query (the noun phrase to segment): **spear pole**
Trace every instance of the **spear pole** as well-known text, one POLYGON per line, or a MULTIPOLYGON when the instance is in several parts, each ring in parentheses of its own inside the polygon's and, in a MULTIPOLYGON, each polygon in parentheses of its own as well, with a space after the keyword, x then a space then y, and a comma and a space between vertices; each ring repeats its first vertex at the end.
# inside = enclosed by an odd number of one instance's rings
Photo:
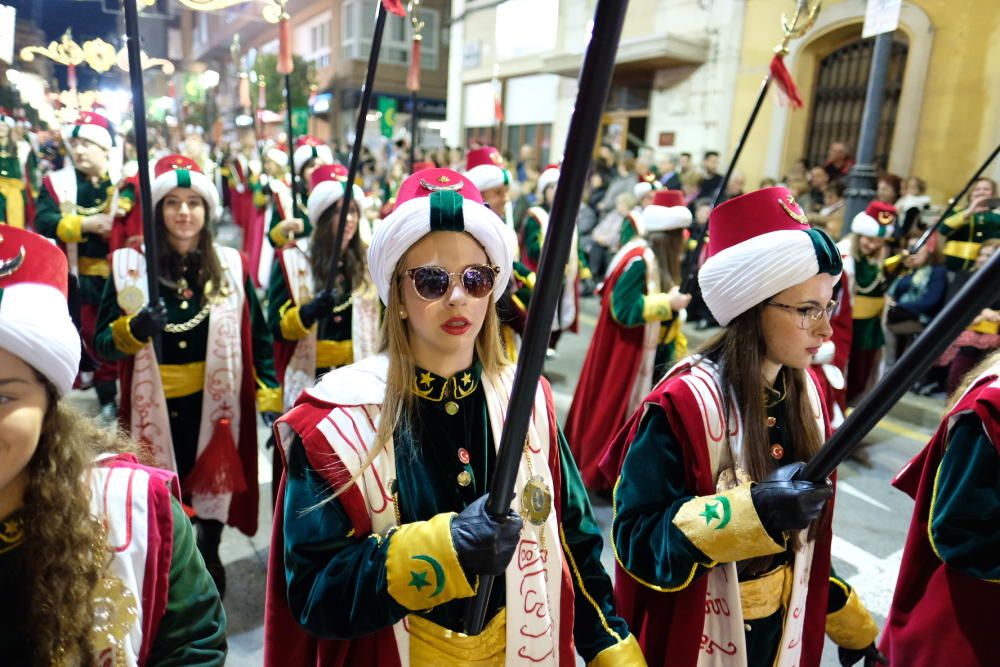
MULTIPOLYGON (((543 248, 535 291, 528 312, 523 343, 519 356, 497 458, 495 473, 491 479, 487 510, 493 517, 502 518, 506 513, 514 496, 514 487, 547 348, 551 326, 562 287, 564 267, 568 260, 571 243, 577 232, 575 222, 615 64, 615 57, 628 4, 627 0, 598 0, 592 31, 580 71, 578 91, 565 145, 563 167, 556 190, 551 217, 543 248)), ((464 621, 467 635, 475 635, 481 633, 494 576, 480 576, 476 597, 469 602, 464 621)))
MULTIPOLYGON (((124 0, 123 5, 125 24, 127 53, 134 119, 134 130, 137 156, 140 203, 147 269, 147 282, 149 305, 161 303, 159 288, 157 236, 154 225, 149 164, 149 158, 141 49, 139 38, 137 0, 124 0)), ((158 333, 153 336, 153 343, 157 358, 162 358, 161 335, 158 333)))

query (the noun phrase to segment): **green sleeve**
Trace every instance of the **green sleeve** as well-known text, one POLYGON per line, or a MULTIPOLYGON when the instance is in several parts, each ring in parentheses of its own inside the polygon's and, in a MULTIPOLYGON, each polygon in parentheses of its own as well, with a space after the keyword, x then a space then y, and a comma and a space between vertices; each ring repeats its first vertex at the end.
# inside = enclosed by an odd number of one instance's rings
POLYGON ((610 299, 610 313, 615 322, 625 327, 637 327, 645 324, 644 314, 646 282, 646 264, 640 259, 635 259, 626 268, 615 284, 610 299))
POLYGON ((171 498, 173 526, 173 543, 167 604, 164 615, 160 621, 147 664, 162 667, 221 666, 225 664, 227 649, 227 619, 217 590, 196 547, 192 525, 176 498, 171 498))
POLYGON ((620 564, 635 578, 646 585, 657 589, 680 590, 708 571, 713 562, 694 546, 672 521, 681 506, 695 496, 685 487, 685 465, 680 445, 672 432, 664 412, 658 406, 650 406, 637 434, 627 453, 614 494, 615 515, 612 526, 612 536, 620 564))
POLYGON ((105 280, 104 289, 100 299, 95 330, 94 343, 97 354, 105 360, 114 361, 125 359, 128 355, 117 348, 114 341, 111 325, 123 314, 117 302, 117 291, 114 279, 105 280))
POLYGON ((277 380, 273 357, 273 339, 261 307, 251 278, 247 276, 245 280, 244 288, 250 315, 251 332, 253 343, 254 364, 258 387, 262 384, 269 388, 275 388, 279 386, 277 380))
POLYGON ((388 593, 387 560, 391 536, 386 540, 375 536, 357 536, 341 503, 336 499, 319 504, 331 494, 330 486, 310 465, 301 442, 296 439, 289 450, 283 511, 284 561, 289 605, 294 618, 310 633, 327 639, 347 639, 364 635, 392 625, 410 612, 388 593))
POLYGON ((585 661, 590 661, 600 652, 625 640, 630 635, 626 623, 615 614, 612 583, 601 562, 603 543, 600 527, 596 520, 583 481, 568 444, 560 429, 559 434, 560 461, 562 482, 561 493, 561 537, 573 577, 574 595, 574 637, 578 652, 585 661))
POLYGON ((281 312, 291 300, 291 296, 280 260, 276 259, 272 264, 271 272, 267 288, 267 317, 269 331, 275 341, 284 340, 281 330, 281 312))
POLYGON ((994 444, 989 440, 978 417, 974 413, 961 416, 951 434, 948 445, 938 469, 929 519, 931 545, 944 563, 973 577, 990 581, 1000 580, 1000 560, 997 556, 1000 551, 1000 457, 994 444))
POLYGON ((0 193, 0 224, 7 224, 6 203, 6 197, 0 193))
POLYGON ((43 186, 39 192, 37 201, 34 221, 35 229, 38 233, 49 238, 54 239, 58 238, 56 233, 62 214, 59 205, 49 192, 48 188, 43 186))
POLYGON ((537 265, 541 255, 541 248, 543 241, 543 236, 540 224, 533 214, 529 213, 526 217, 524 228, 524 239, 526 259, 537 265))

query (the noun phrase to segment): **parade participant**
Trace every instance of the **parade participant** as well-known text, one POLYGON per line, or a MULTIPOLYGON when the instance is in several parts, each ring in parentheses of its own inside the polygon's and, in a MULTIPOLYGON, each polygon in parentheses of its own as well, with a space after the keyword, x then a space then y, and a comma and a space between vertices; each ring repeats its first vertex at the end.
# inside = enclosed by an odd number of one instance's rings
POLYGON ((18 229, 0 227, 0 515, 0 593, 4 601, 0 615, 0 643, 4 648, 4 665, 113 664, 117 665, 190 664, 222 666, 226 651, 226 619, 216 591, 195 548, 191 525, 175 496, 176 480, 170 473, 141 465, 131 453, 132 445, 76 411, 65 398, 73 384, 80 358, 80 339, 66 306, 68 263, 60 250, 41 236, 18 229))
MULTIPOLYGON (((823 343, 812 358, 813 377, 818 384, 832 430, 838 428, 843 422, 847 413, 847 368, 853 341, 854 324, 851 300, 851 280, 852 274, 848 273, 845 260, 845 271, 841 275, 834 292, 837 305, 830 317, 830 323, 832 331, 830 338, 823 343)), ((831 184, 840 187, 839 181, 831 184)))
POLYGON ((881 318, 886 305, 885 294, 888 288, 883 265, 887 255, 886 242, 895 232, 896 211, 892 205, 873 200, 866 209, 855 216, 851 224, 851 235, 841 242, 839 248, 846 257, 847 271, 852 280, 851 303, 854 323, 847 377, 847 403, 854 405, 876 380, 880 373, 885 337, 881 318))
POLYGON ((29 121, 22 120, 17 122, 13 134, 21 172, 23 176, 25 197, 25 223, 32 223, 35 218, 35 202, 41 186, 41 176, 37 151, 38 145, 38 138, 29 121))
POLYGON ((217 167, 216 163, 212 160, 210 148, 206 144, 200 129, 192 125, 187 126, 181 154, 193 161, 204 175, 214 184, 216 177, 217 167))
POLYGON ((650 172, 640 176, 638 181, 632 191, 637 203, 634 210, 641 212, 647 207, 652 204, 654 194, 659 188, 659 184, 654 173, 650 172))
POLYGON ((622 221, 620 249, 610 263, 607 277, 598 289, 601 296, 601 311, 567 418, 565 433, 587 488, 593 492, 610 492, 611 486, 599 469, 599 463, 608 442, 620 429, 651 389, 658 346, 665 330, 679 330, 682 311, 691 298, 681 293, 676 285, 665 286, 661 281, 662 271, 656 256, 646 239, 647 223, 654 231, 682 230, 690 226, 692 217, 680 192, 660 191, 642 214, 632 212, 622 221))
POLYGON ((265 149, 263 161, 263 173, 260 179, 260 187, 255 194, 255 204, 263 207, 263 214, 260 220, 260 232, 251 232, 259 237, 259 259, 257 277, 261 284, 267 284, 270 278, 274 260, 275 248, 270 239, 265 244, 264 240, 268 235, 272 220, 286 220, 292 210, 292 195, 290 178, 288 172, 289 161, 287 148, 283 144, 275 143, 265 149))
POLYGON ((252 132, 243 132, 240 143, 234 149, 224 170, 229 193, 229 204, 234 223, 243 230, 242 250, 247 259, 251 275, 255 285, 267 287, 267 281, 260 279, 261 248, 264 234, 264 216, 267 200, 261 189, 262 165, 260 160, 253 157, 256 151, 254 136, 252 132))
MULTIPOLYGON (((693 220, 685 204, 683 192, 678 190, 663 190, 655 193, 653 201, 643 212, 643 224, 646 230, 647 242, 655 257, 659 273, 660 290, 668 293, 682 282, 682 261, 689 230, 693 220), (682 207, 687 210, 687 215, 682 211, 682 207)), ((675 316, 662 322, 659 330, 652 379, 654 383, 666 373, 676 360, 687 355, 687 341, 682 331, 682 326, 687 317, 686 306, 690 303, 691 295, 680 294, 685 300, 684 309, 675 311, 675 316)))
POLYGON ((893 481, 893 485, 913 497, 915 504, 894 594, 880 648, 895 666, 928 667, 951 664, 966 667, 986 667, 1000 664, 1000 651, 992 616, 984 611, 1000 605, 1000 562, 997 558, 997 517, 1000 510, 1000 353, 994 353, 966 377, 966 385, 954 395, 949 412, 924 450, 908 463, 893 481))
MULTIPOLYGON (((558 165, 549 165, 539 177, 537 185, 538 203, 527 210, 521 232, 520 254, 521 260, 530 272, 537 271, 555 192, 560 173, 558 165)), ((549 355, 554 354, 559 339, 564 331, 578 332, 578 310, 581 281, 592 281, 592 274, 578 246, 578 237, 575 233, 565 273, 564 288, 558 304, 550 342, 549 355)))
POLYGON ((110 208, 112 220, 112 227, 109 239, 109 251, 113 252, 123 247, 141 248, 143 239, 141 204, 139 200, 139 189, 138 166, 137 162, 131 161, 123 165, 122 176, 116 187, 116 192, 112 194, 112 200, 110 208))
POLYGON ((0 223, 19 228, 25 228, 26 220, 25 211, 27 202, 26 181, 23 174, 18 153, 18 144, 14 135, 15 120, 4 110, 0 110, 0 223))
POLYGON ((466 170, 465 175, 479 190, 485 203, 507 224, 513 228, 513 211, 509 191, 511 179, 510 174, 504 167, 503 160, 498 150, 491 146, 485 146, 480 148, 469 151, 466 160, 466 170))
POLYGON ((774 186, 726 201, 712 212, 709 257, 698 275, 705 301, 724 329, 702 352, 680 363, 654 390, 614 440, 601 466, 611 478, 617 477, 612 533, 620 570, 615 582, 618 607, 637 633, 649 664, 658 666, 685 667, 708 664, 818 667, 823 646, 823 628, 840 647, 843 666, 875 659, 876 625, 848 585, 831 575, 830 562, 833 485, 792 479, 829 433, 819 394, 807 369, 813 355, 831 332, 828 319, 836 304, 830 299, 841 269, 841 256, 832 240, 822 231, 810 229, 805 214, 786 189, 774 186))
POLYGON ((293 168, 296 174, 297 192, 292 194, 296 201, 291 210, 273 211, 268 237, 275 248, 280 247, 297 237, 309 237, 312 233, 312 224, 309 220, 307 209, 313 171, 322 165, 335 164, 331 148, 312 135, 306 135, 296 140, 296 147, 292 157, 293 168), (284 218, 277 217, 278 213, 285 214, 284 218))
POLYGON ((997 201, 997 185, 992 179, 982 178, 975 182, 970 193, 968 207, 964 210, 954 214, 943 222, 946 242, 944 247, 945 265, 950 272, 968 271, 974 265, 980 244, 987 240, 1000 237, 1000 201, 997 201))
POLYGON ((255 393, 261 413, 278 413, 282 408, 272 360, 272 341, 243 258, 237 250, 213 244, 210 213, 218 209, 217 189, 190 159, 174 154, 157 161, 152 188, 158 254, 157 261, 165 308, 148 304, 146 257, 130 247, 116 251, 112 257, 112 276, 102 297, 96 347, 105 358, 122 360, 122 397, 119 420, 137 441, 145 443, 157 465, 178 472, 185 500, 197 518, 198 546, 221 594, 225 594, 225 573, 217 551, 224 522, 251 536, 256 532, 258 499, 255 393), (158 360, 149 339, 162 332, 162 355, 158 360))
POLYGON ((112 227, 110 208, 114 186, 108 175, 109 154, 115 143, 115 132, 107 118, 94 112, 82 112, 68 132, 68 142, 72 160, 61 169, 50 173, 44 178, 36 209, 35 228, 38 232, 62 243, 69 260, 70 272, 79 276, 81 333, 89 362, 94 366, 93 380, 104 420, 113 421, 115 410, 117 365, 98 358, 94 346, 98 306, 110 273, 108 261, 110 232, 112 227))
POLYGON ((326 375, 275 427, 287 459, 283 512, 277 511, 271 553, 265 629, 265 665, 574 665, 573 645, 590 665, 646 665, 624 623, 613 614, 610 581, 600 565, 601 536, 572 456, 559 430, 547 382, 539 387, 513 506, 525 508, 525 522, 512 510, 501 524, 485 513, 485 497, 494 469, 514 371, 500 349, 494 300, 508 283, 515 245, 512 231, 484 206, 476 188, 455 171, 436 168, 415 173, 401 187, 396 208, 376 233, 369 252, 369 267, 386 310, 381 354, 326 375), (487 606, 487 624, 481 635, 462 636, 464 608, 483 574, 500 575, 487 606))

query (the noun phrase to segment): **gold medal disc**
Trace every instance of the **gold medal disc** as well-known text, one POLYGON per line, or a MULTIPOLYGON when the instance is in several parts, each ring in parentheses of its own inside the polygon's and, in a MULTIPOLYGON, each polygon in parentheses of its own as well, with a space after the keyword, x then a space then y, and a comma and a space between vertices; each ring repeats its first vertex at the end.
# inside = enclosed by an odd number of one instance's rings
POLYGON ((543 525, 551 512, 552 502, 552 494, 545 481, 542 477, 537 475, 531 477, 524 486, 521 495, 521 516, 537 527, 543 525))
POLYGON ((146 298, 144 293, 139 287, 132 285, 123 288, 117 295, 117 302, 124 313, 131 316, 136 314, 145 304, 146 298))

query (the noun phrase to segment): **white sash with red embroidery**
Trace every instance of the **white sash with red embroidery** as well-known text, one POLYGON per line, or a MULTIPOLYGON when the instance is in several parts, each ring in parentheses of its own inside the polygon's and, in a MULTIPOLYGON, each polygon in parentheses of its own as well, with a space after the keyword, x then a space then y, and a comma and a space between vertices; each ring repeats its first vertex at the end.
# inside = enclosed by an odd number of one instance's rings
MULTIPOLYGON (((241 343, 242 333, 242 319, 245 299, 242 260, 238 250, 216 245, 215 249, 228 285, 226 294, 217 298, 210 307, 205 376, 196 460, 201 457, 217 429, 229 429, 233 446, 238 442, 240 422, 240 392, 243 368, 241 343)), ((152 443, 156 466, 176 471, 166 406, 158 365, 151 345, 146 345, 136 359, 133 370, 132 437, 145 438, 152 443), (141 393, 142 401, 136 400, 136 386, 141 393), (144 420, 142 410, 148 412, 144 420)), ((133 249, 125 248, 114 252, 112 260, 114 281, 119 294, 125 287, 137 287, 144 295, 143 304, 148 303, 145 257, 133 249)), ((194 492, 192 496, 192 505, 199 517, 227 521, 231 492, 205 493, 194 492)), ((246 484, 254 484, 257 480, 245 480, 246 484)))
MULTIPOLYGON (((705 616, 698 667, 746 667, 748 657, 745 639, 745 629, 736 567, 733 562, 711 568, 706 577, 707 583, 705 616)), ((731 488, 742 473, 734 471, 734 462, 742 459, 743 430, 740 415, 731 413, 727 420, 722 413, 723 405, 721 383, 717 366, 707 360, 703 360, 682 377, 693 393, 700 408, 713 475, 719 491, 731 488)), ((799 532, 800 547, 795 553, 793 567, 793 581, 778 656, 774 667, 796 667, 801 659, 802 637, 814 543, 807 539, 808 530, 799 532)), ((810 375, 806 383, 816 426, 821 436, 825 433, 821 402, 810 375)), ((678 364, 675 369, 693 361, 689 359, 678 364)))
MULTIPOLYGON (((564 563, 556 511, 554 507, 542 527, 538 527, 526 522, 516 554, 506 571, 506 666, 559 665, 560 605, 564 563)), ((353 477, 366 461, 377 432, 389 358, 381 354, 327 374, 308 394, 337 405, 317 427, 353 477)), ((373 532, 384 535, 397 524, 389 484, 397 477, 392 442, 358 476, 358 488, 366 499, 373 532)), ((533 474, 543 478, 549 489, 553 489, 549 458, 551 444, 548 412, 543 391, 539 387, 528 435, 531 471, 524 456, 518 471, 512 508, 520 508, 520 492, 533 474)), ((485 376, 481 378, 495 445, 499 445, 515 369, 509 366, 496 379, 485 376)), ((405 619, 393 627, 401 664, 409 667, 409 635, 405 619)), ((284 447, 293 439, 289 427, 279 421, 279 435, 284 447)))

